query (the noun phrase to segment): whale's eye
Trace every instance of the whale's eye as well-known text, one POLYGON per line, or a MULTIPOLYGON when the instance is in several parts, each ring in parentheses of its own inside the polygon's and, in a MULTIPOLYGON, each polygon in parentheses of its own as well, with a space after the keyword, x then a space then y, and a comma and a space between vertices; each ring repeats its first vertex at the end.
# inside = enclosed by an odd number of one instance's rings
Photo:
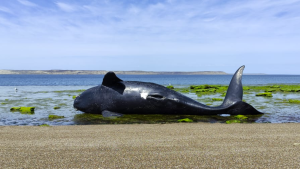
POLYGON ((155 98, 163 99, 161 98, 163 98, 163 96, 156 94, 152 95, 147 95, 155 98))
POLYGON ((158 99, 164 99, 165 97, 159 94, 155 93, 151 94, 148 94, 147 98, 158 99))

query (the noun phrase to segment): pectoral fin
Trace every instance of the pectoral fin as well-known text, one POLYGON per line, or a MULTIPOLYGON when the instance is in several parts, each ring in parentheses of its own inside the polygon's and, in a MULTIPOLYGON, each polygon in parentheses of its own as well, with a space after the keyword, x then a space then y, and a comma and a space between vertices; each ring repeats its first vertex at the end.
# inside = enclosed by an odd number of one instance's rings
POLYGON ((103 110, 105 111, 102 111, 102 116, 105 117, 110 118, 119 117, 123 116, 123 114, 112 112, 107 110, 103 110))

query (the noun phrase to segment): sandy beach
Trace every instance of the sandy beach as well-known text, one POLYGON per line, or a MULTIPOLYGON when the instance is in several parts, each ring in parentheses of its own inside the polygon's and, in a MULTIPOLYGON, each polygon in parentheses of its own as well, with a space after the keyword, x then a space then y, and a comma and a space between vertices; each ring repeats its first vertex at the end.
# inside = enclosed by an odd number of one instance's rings
POLYGON ((298 168, 300 163, 300 124, 293 123, 285 124, 213 124, 203 123, 181 124, 145 124, 123 125, 100 125, 78 126, 53 126, 49 127, 31 126, 0 126, 0 167, 3 168, 298 168))

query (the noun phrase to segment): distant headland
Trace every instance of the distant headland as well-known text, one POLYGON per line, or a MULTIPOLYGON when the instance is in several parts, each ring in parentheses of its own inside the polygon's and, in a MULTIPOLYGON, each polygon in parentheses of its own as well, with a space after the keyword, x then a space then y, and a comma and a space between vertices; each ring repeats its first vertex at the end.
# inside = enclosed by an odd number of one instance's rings
MULTIPOLYGON (((85 75, 91 74, 89 75, 103 75, 107 73, 109 71, 101 70, 0 70, 0 74, 35 74, 48 75, 46 74, 53 75, 76 75, 80 74, 85 75)), ((225 75, 229 74, 222 71, 198 71, 186 72, 182 72, 154 71, 113 71, 117 74, 132 75, 225 75)))

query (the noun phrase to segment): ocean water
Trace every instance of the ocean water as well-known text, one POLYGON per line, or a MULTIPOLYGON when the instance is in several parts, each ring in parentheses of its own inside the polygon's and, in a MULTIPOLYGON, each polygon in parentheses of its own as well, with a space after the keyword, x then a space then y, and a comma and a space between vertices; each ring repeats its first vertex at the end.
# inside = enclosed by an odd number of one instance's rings
MULTIPOLYGON (((82 117, 83 112, 77 111, 73 108, 73 97, 80 94, 80 90, 84 90, 102 83, 103 75, 0 75, 0 125, 39 125, 43 124, 56 125, 96 124, 100 122, 94 122, 85 121, 86 117, 82 117), (11 112, 10 107, 19 107, 21 106, 32 106, 36 107, 34 114, 23 114, 19 112, 11 112), (50 115, 56 115, 63 116, 66 118, 60 119, 52 120, 47 117, 50 115), (54 109, 55 106, 60 106, 60 109, 54 109), (16 87, 18 90, 14 91, 16 87)), ((296 93, 285 94, 281 93, 274 94, 273 98, 256 97, 254 92, 244 96, 245 100, 259 110, 265 113, 264 115, 252 120, 254 122, 263 123, 267 122, 276 123, 300 122, 300 108, 298 104, 294 104, 280 103, 279 100, 294 99, 300 100, 300 94, 296 93)), ((167 85, 171 84, 178 88, 192 85, 203 84, 217 84, 228 85, 233 75, 118 75, 118 77, 126 81, 140 81, 157 83, 163 85, 167 85)), ((300 84, 300 75, 243 75, 243 85, 260 85, 283 84, 300 84)), ((193 93, 184 93, 189 97, 202 103, 208 103, 212 106, 218 106, 223 102, 210 102, 212 97, 220 97, 219 94, 199 97, 193 93)), ((222 117, 207 117, 205 122, 222 122, 222 117)), ((185 118, 183 117, 171 117, 174 118, 185 118)))
MULTIPOLYGON (((101 84, 103 79, 104 75, 0 75, 0 86, 93 86, 101 84)), ((180 86, 184 86, 202 84, 217 84, 228 85, 233 75, 116 75, 120 78, 125 81, 136 81, 151 82, 163 85, 167 85, 170 84, 180 86)), ((300 75, 244 75, 242 81, 244 85, 255 85, 278 84, 295 84, 300 83, 300 75)))

